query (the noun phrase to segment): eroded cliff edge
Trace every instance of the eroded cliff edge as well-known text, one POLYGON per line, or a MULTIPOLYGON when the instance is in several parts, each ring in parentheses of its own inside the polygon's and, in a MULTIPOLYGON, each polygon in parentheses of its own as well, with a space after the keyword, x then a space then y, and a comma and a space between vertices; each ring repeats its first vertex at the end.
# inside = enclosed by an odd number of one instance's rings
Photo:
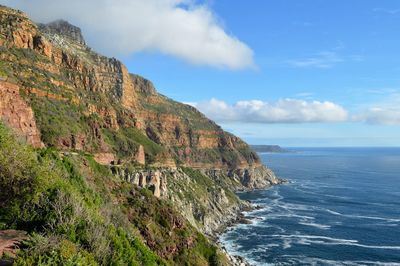
POLYGON ((21 12, 0 6, 0 93, 7 95, 0 99, 0 113, 2 120, 35 147, 54 147, 64 154, 78 152, 91 153, 98 162, 109 167, 115 175, 134 185, 151 189, 156 197, 167 199, 197 228, 207 234, 212 234, 237 216, 241 209, 248 207, 248 203, 240 201, 232 191, 239 190, 248 190, 267 187, 280 182, 271 171, 262 164, 257 154, 241 139, 225 131, 194 108, 174 101, 158 93, 151 82, 137 75, 130 74, 125 66, 115 58, 108 58, 94 52, 87 46, 79 28, 64 21, 59 21, 45 25, 36 25, 21 12), (10 94, 15 96, 16 101, 10 101, 10 94))

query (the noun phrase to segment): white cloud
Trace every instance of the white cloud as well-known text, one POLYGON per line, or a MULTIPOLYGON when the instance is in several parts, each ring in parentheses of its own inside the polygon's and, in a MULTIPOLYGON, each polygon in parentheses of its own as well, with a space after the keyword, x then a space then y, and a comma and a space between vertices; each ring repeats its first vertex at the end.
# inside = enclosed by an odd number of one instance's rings
POLYGON ((295 97, 309 99, 313 97, 314 95, 314 93, 310 92, 302 92, 295 94, 295 97))
POLYGON ((58 19, 65 19, 81 27, 90 45, 97 50, 108 55, 126 55, 142 51, 157 52, 178 57, 192 64, 205 65, 231 69, 238 69, 254 67, 253 52, 247 45, 225 31, 210 8, 204 4, 199 4, 194 0, 67 0, 0 0, 2 4, 20 9, 28 13, 37 22, 48 22, 58 19))
POLYGON ((290 66, 298 68, 330 68, 338 63, 342 62, 345 60, 343 58, 339 56, 336 52, 326 51, 325 52, 321 52, 311 57, 301 59, 289 60, 287 62, 290 66))
POLYGON ((355 120, 363 121, 372 124, 396 125, 400 125, 400 109, 388 109, 376 107, 370 109, 366 112, 363 114, 355 116, 355 120))
POLYGON ((344 49, 345 47, 343 43, 339 41, 338 45, 331 51, 324 51, 320 52, 308 57, 304 58, 294 59, 286 61, 286 64, 292 67, 297 68, 315 68, 326 69, 331 68, 340 63, 349 62, 363 62, 365 58, 361 55, 343 55, 337 52, 344 49))
POLYGON ((328 122, 340 122, 347 121, 348 117, 347 111, 339 105, 328 101, 323 102, 317 101, 307 101, 295 99, 284 99, 273 102, 267 102, 256 100, 244 101, 240 101, 232 105, 227 104, 226 102, 215 99, 209 101, 197 103, 195 106, 212 119, 221 122, 261 123, 305 123, 328 122))
POLYGON ((358 113, 353 116, 353 120, 356 121, 368 123, 372 124, 395 125, 400 125, 400 93, 392 93, 384 102, 374 104, 370 107, 363 111, 358 113))
POLYGON ((398 13, 400 13, 400 9, 396 9, 380 8, 374 8, 373 11, 374 12, 384 13, 394 15, 398 13))

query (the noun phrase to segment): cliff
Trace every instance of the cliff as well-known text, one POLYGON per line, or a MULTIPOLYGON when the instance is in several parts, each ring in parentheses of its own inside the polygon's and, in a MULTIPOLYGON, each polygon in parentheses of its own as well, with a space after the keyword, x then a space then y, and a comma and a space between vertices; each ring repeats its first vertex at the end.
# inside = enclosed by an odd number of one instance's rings
POLYGON ((13 84, 5 82, 0 80, 0 116, 5 123, 15 130, 18 135, 23 138, 29 143, 35 147, 42 147, 43 145, 40 139, 40 133, 37 128, 33 112, 32 110, 22 98, 19 91, 19 87, 13 84))
POLYGON ((151 81, 129 72, 119 60, 100 55, 88 47, 79 28, 61 20, 48 24, 36 25, 21 12, 0 6, 0 119, 29 144, 36 148, 52 148, 64 156, 88 154, 115 177, 133 187, 150 189, 155 197, 171 203, 189 221, 190 225, 204 233, 212 235, 237 217, 241 209, 250 207, 246 202, 241 202, 232 191, 261 188, 280 183, 273 172, 264 166, 255 152, 239 138, 225 131, 194 108, 177 102, 158 93, 151 81))

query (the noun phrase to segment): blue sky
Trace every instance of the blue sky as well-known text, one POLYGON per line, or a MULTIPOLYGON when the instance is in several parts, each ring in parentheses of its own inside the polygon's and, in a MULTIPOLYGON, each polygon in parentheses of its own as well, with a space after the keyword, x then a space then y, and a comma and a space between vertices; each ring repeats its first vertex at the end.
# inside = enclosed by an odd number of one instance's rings
MULTIPOLYGON (((254 51, 257 70, 232 71, 188 65, 173 58, 151 54, 139 54, 126 60, 130 69, 140 73, 154 81, 160 92, 180 101, 195 102, 216 98, 232 104, 238 101, 256 99, 264 101, 275 101, 282 98, 298 98, 308 100, 331 101, 341 105, 352 112, 361 112, 373 104, 384 101, 400 89, 400 1, 325 1, 307 0, 231 1, 213 1, 211 7, 223 22, 225 28, 251 47, 254 51), (317 62, 308 66, 294 66, 289 63, 308 59, 320 60, 320 64, 326 63, 330 66, 319 66, 317 62), (321 54, 330 52, 337 60, 329 60, 321 54)), ((259 124, 231 123, 223 123, 223 126, 252 143, 270 143, 293 146, 341 146, 400 145, 400 127, 396 125, 379 125, 360 122, 341 123, 259 124)))
MULTIPOLYGON (((126 11, 132 6, 132 17, 139 7, 145 6, 147 11, 152 9, 146 3, 154 1, 154 20, 143 19, 130 22, 137 28, 116 24, 115 28, 125 28, 121 35, 116 34, 110 47, 120 46, 120 51, 100 46, 101 40, 91 24, 75 11, 81 1, 73 0, 69 2, 73 11, 68 12, 68 5, 59 12, 51 10, 50 0, 37 0, 36 7, 25 0, 3 1, 2 2, 22 9, 39 21, 46 22, 61 16, 82 27, 90 45, 108 55, 114 52, 128 67, 131 72, 140 74, 153 81, 159 92, 176 100, 194 105, 221 124, 226 129, 236 134, 253 144, 279 144, 285 146, 400 146, 400 2, 396 0, 233 0, 196 1, 174 0, 152 0, 145 3, 140 0, 125 1, 126 11), (131 32, 132 39, 120 37, 131 32), (174 16, 178 16, 176 26, 171 21, 174 16), (50 12, 44 12, 40 5, 46 6, 50 12), (152 32, 147 39, 138 37, 152 32), (174 28, 182 28, 180 32, 174 28)), ((104 1, 97 1, 97 5, 107 7, 104 1)), ((90 19, 95 20, 96 12, 92 12, 90 19)))

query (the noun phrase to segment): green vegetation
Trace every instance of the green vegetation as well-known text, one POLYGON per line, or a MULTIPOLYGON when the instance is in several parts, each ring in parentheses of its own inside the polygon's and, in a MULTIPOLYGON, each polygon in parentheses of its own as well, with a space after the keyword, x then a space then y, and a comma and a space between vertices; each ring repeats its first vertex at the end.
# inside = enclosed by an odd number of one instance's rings
POLYGON ((212 193, 220 194, 222 189, 226 195, 231 203, 238 203, 238 197, 230 190, 225 188, 234 187, 231 178, 222 175, 216 180, 211 179, 209 176, 202 174, 200 171, 185 167, 182 169, 186 175, 190 176, 193 180, 195 184, 195 191, 185 196, 194 200, 197 200, 202 198, 206 198, 212 193))
POLYGON ((239 205, 239 198, 230 190, 228 188, 237 186, 229 177, 221 175, 214 180, 209 176, 205 175, 198 170, 195 170, 191 168, 182 167, 179 171, 183 173, 168 179, 168 191, 176 196, 183 205, 190 206, 193 213, 194 222, 198 228, 204 228, 204 220, 205 216, 213 216, 213 211, 210 207, 210 204, 215 204, 217 201, 219 207, 228 209, 239 205))
MULTIPOLYGON (((183 122, 189 126, 194 130, 200 129, 201 130, 222 130, 219 126, 207 118, 195 108, 189 105, 184 104, 177 102, 162 95, 158 94, 158 100, 156 103, 152 103, 145 100, 140 102, 143 104, 144 109, 153 111, 160 114, 170 114, 175 115, 181 118, 183 122)), ((145 99, 146 95, 142 94, 141 96, 145 99)))
MULTIPOLYGON (((186 211, 184 204, 188 204, 199 229, 204 226, 205 216, 216 209, 211 207, 215 202, 223 207, 238 206, 238 198, 228 188, 238 187, 237 182, 222 174, 217 177, 211 177, 189 168, 180 169, 177 179, 173 179, 175 172, 168 173, 168 193, 174 193, 174 205, 167 201, 153 197, 151 191, 133 186, 113 176, 109 167, 98 165, 92 154, 114 152, 122 167, 132 172, 141 167, 134 159, 140 144, 144 147, 147 169, 175 160, 177 164, 188 164, 235 168, 246 160, 250 163, 258 159, 245 143, 225 132, 193 107, 179 103, 157 93, 149 82, 137 80, 133 92, 126 93, 125 89, 132 89, 125 79, 122 63, 99 55, 88 48, 68 40, 51 44, 52 58, 42 55, 42 47, 18 43, 32 48, 20 49, 13 47, 13 33, 37 35, 37 28, 33 22, 14 11, 0 6, 0 23, 8 27, 0 27, 0 38, 6 45, 0 47, 0 77, 19 86, 20 94, 33 110, 36 122, 46 149, 35 150, 15 140, 8 130, 0 124, 0 230, 12 228, 27 231, 30 237, 24 244, 16 259, 17 265, 226 265, 226 257, 187 221, 175 208, 186 211), (126 106, 125 96, 133 94, 132 105, 126 106)), ((190 215, 190 221, 196 223, 190 215)))
POLYGON ((0 124, 0 206, 0 229, 15 229, 27 231, 31 236, 29 240, 24 242, 23 249, 17 254, 16 265, 196 265, 220 265, 226 263, 224 256, 205 238, 192 227, 174 209, 168 202, 157 200, 148 190, 136 188, 129 184, 118 180, 111 175, 108 168, 97 164, 89 154, 61 155, 54 149, 44 149, 36 151, 25 145, 19 143, 4 126, 0 124))
POLYGON ((81 111, 78 107, 59 100, 53 100, 48 98, 38 97, 34 95, 30 95, 30 102, 37 118, 37 123, 42 133, 42 139, 45 144, 52 146, 57 146, 59 139, 63 138, 71 141, 71 135, 83 134, 89 131, 89 127, 85 121, 90 119, 81 115, 81 111))
POLYGON ((152 192, 144 189, 132 192, 128 195, 126 195, 127 201, 124 206, 131 223, 135 224, 141 233, 145 237, 150 248, 163 257, 168 259, 172 264, 181 265, 219 265, 224 264, 225 258, 218 250, 215 246, 211 244, 205 237, 198 232, 182 217, 178 213, 168 202, 160 200, 152 196, 152 192))
POLYGON ((107 143, 111 145, 116 153, 122 157, 128 157, 133 156, 137 152, 139 145, 143 145, 144 149, 146 153, 146 158, 148 162, 153 162, 158 154, 162 153, 164 150, 160 145, 151 140, 140 131, 139 129, 131 127, 132 128, 122 128, 118 130, 104 129, 103 132, 105 134, 107 143))

